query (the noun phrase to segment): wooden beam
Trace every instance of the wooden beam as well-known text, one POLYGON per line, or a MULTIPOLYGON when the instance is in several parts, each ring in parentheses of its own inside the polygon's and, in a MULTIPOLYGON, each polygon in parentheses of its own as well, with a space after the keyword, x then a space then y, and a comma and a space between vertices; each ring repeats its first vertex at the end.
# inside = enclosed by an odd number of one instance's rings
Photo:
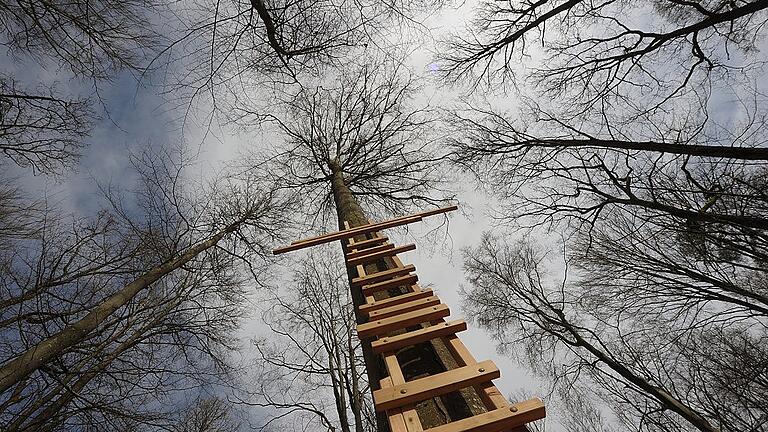
MULTIPOLYGON (((408 432, 407 426, 404 418, 401 409, 392 409, 394 410, 389 410, 386 414, 391 432, 408 432)), ((390 377, 387 377, 380 380, 380 384, 381 388, 385 388, 390 387, 393 385, 390 377)))
POLYGON ((417 249, 414 243, 393 248, 372 253, 350 259, 348 257, 347 264, 349 265, 353 265, 362 263, 366 263, 380 259, 384 257, 387 257, 413 250, 417 249))
POLYGON ((310 239, 304 240, 279 248, 273 250, 273 254, 276 255, 301 249, 334 241, 369 233, 383 229, 395 227, 421 221, 422 217, 411 217, 407 218, 383 222, 376 224, 366 225, 347 230, 339 231, 310 239))
POLYGON ((414 274, 403 276, 372 284, 366 285, 362 287, 364 295, 370 295, 376 292, 381 291, 400 286, 407 285, 412 285, 418 281, 418 276, 414 274))
POLYGON ((429 429, 428 432, 494 432, 516 428, 530 422, 544 418, 546 414, 545 408, 542 399, 535 398, 506 407, 497 409, 467 418, 429 429))
POLYGON ((373 302, 362 305, 358 308, 362 312, 368 314, 373 311, 393 306, 415 300, 432 296, 434 292, 430 289, 425 289, 421 291, 416 291, 380 300, 374 300, 373 302))
MULTIPOLYGON (((401 216, 380 222, 376 223, 373 223, 368 220, 368 224, 352 228, 357 229, 375 225, 399 221, 410 218, 422 218, 457 210, 459 206, 453 205, 447 207, 424 211, 408 215, 401 216)), ((313 241, 325 237, 334 235, 344 231, 335 231, 337 232, 328 233, 317 236, 299 240, 293 241, 292 245, 313 241)))
POLYGON ((358 235, 365 234, 383 229, 405 225, 411 223, 420 221, 425 217, 450 212, 458 209, 458 206, 453 205, 448 207, 435 209, 396 218, 377 223, 369 224, 345 230, 333 232, 310 238, 295 241, 290 244, 292 245, 272 250, 275 255, 300 249, 337 240, 353 237, 358 235))
POLYGON ((440 299, 436 296, 431 296, 423 299, 419 299, 371 312, 369 316, 371 320, 376 320, 389 317, 429 306, 440 304, 440 299))
POLYGON ((354 287, 371 284, 404 275, 415 271, 415 265, 410 264, 403 267, 399 267, 373 273, 352 279, 351 286, 354 287))
MULTIPOLYGON (((347 253, 345 256, 345 260, 350 261, 349 260, 370 254, 395 248, 395 245, 391 243, 381 245, 365 249, 361 249, 354 252, 347 253)), ((348 262, 351 266, 352 264, 348 262)))
POLYGON ((395 316, 374 321, 358 325, 357 330, 359 338, 364 338, 383 335, 395 330, 402 329, 407 327, 425 322, 432 321, 450 315, 450 311, 447 305, 443 304, 416 310, 395 316))
POLYGON ((389 237, 383 236, 365 240, 357 242, 351 241, 347 244, 347 249, 363 249, 372 246, 378 245, 383 243, 387 241, 389 237))
POLYGON ((392 387, 379 389, 373 392, 375 411, 382 411, 420 402, 424 400, 439 396, 500 377, 500 373, 493 361, 485 361, 475 365, 462 367, 437 374, 417 379, 392 387))
POLYGON ((373 351, 377 353, 392 351, 408 346, 428 341, 436 338, 454 334, 463 331, 467 330, 467 323, 462 320, 457 320, 440 324, 394 336, 388 336, 372 342, 373 351))

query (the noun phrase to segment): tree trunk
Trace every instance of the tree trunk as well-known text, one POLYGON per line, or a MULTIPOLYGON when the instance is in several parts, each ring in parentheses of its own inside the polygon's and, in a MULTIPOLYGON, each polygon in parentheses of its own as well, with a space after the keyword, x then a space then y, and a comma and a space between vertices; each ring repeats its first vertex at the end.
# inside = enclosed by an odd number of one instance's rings
POLYGON ((712 425, 696 411, 680 400, 676 398, 664 388, 656 386, 644 378, 636 374, 622 364, 616 361, 608 354, 604 352, 583 338, 580 332, 567 319, 562 311, 558 310, 553 310, 559 318, 563 326, 574 338, 576 342, 571 342, 559 335, 566 343, 584 348, 602 362, 625 379, 637 386, 661 403, 664 407, 678 414, 702 432, 720 432, 720 430, 712 425))
MULTIPOLYGON (((440 349, 432 343, 424 343, 398 350, 397 355, 401 364, 409 364, 402 369, 406 381, 427 375, 431 375, 445 371, 449 367, 455 367, 455 362, 445 348, 440 349)), ((416 408, 424 427, 428 428, 466 417, 473 415, 470 405, 477 405, 480 401, 470 403, 468 393, 463 391, 419 403, 416 408)), ((356 199, 345 183, 342 170, 338 163, 334 161, 328 164, 332 172, 331 185, 337 212, 339 229, 346 229, 344 222, 348 223, 350 228, 368 224, 368 220, 356 199)), ((382 358, 373 352, 370 340, 363 340, 361 344, 370 387, 373 390, 380 388, 380 380, 388 375, 382 358)), ((359 306, 367 303, 361 289, 352 289, 351 294, 355 308, 355 317, 358 324, 367 322, 366 316, 358 311, 359 306)), ((364 266, 367 274, 387 269, 385 261, 364 266)), ((384 414, 377 414, 377 427, 380 432, 389 430, 388 423, 384 414)), ((350 280, 359 276, 355 266, 346 268, 350 280)), ((385 297, 399 294, 394 292, 382 293, 385 297)), ((366 239, 362 236, 356 237, 356 241, 366 239)))
POLYGON ((52 336, 48 337, 4 365, 0 369, 0 393, 4 392, 59 355, 78 343, 88 338, 91 333, 115 311, 129 302, 141 291, 159 279, 193 259, 202 252, 216 245, 223 237, 237 229, 244 219, 228 226, 208 239, 191 247, 180 256, 153 268, 106 299, 82 318, 52 336))

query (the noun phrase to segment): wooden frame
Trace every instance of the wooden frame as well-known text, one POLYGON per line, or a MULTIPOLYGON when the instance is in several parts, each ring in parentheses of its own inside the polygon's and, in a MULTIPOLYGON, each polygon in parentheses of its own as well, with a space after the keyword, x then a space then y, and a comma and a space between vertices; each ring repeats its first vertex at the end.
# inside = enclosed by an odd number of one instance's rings
POLYGON ((352 228, 344 221, 345 230, 295 242, 290 246, 274 250, 281 253, 342 238, 347 268, 354 268, 358 274, 350 282, 353 289, 361 289, 367 303, 358 308, 369 320, 357 326, 358 336, 362 338, 376 338, 370 343, 374 353, 381 355, 390 375, 379 382, 381 388, 373 391, 375 410, 385 411, 392 432, 424 432, 415 403, 469 387, 474 388, 488 411, 471 417, 428 429, 427 432, 473 432, 526 431, 525 424, 543 418, 547 414, 541 399, 533 399, 511 405, 491 381, 501 375, 492 361, 477 362, 456 334, 468 328, 464 320, 444 321, 450 313, 448 306, 442 303, 431 289, 424 289, 417 284, 418 276, 414 274, 415 266, 403 264, 397 254, 415 249, 415 245, 396 246, 387 242, 388 238, 377 232, 384 227, 403 225, 430 215, 455 210, 454 206, 352 228), (396 352, 404 347, 441 340, 459 367, 406 382, 396 352), (407 287, 407 293, 385 298, 374 298, 374 294, 398 287, 407 287), (364 264, 378 262, 386 264, 386 270, 370 273, 366 272, 364 264), (355 241, 351 237, 373 233, 371 238, 355 241), (392 334, 409 328, 405 333, 392 334))

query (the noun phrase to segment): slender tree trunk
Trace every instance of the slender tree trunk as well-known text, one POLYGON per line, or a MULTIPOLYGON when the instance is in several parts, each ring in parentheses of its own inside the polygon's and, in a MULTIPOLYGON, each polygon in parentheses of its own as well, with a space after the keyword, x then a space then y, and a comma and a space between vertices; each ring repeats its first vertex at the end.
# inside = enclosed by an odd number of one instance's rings
MULTIPOLYGON (((622 364, 614 360, 612 356, 601 350, 583 338, 578 330, 574 328, 561 310, 553 310, 558 316, 562 324, 575 339, 575 343, 570 341, 570 345, 581 346, 625 379, 637 386, 661 403, 664 407, 678 414, 702 432, 720 432, 720 430, 712 425, 696 411, 674 396, 665 389, 654 385, 642 377, 636 374, 622 364)), ((567 339, 563 338, 567 343, 567 339)))
MULTIPOLYGON (((442 356, 434 344, 425 343, 403 349, 396 352, 400 362, 409 366, 402 369, 406 380, 439 373, 455 366, 454 361, 443 347, 442 356)), ((460 392, 454 393, 418 404, 417 411, 425 428, 437 426, 447 421, 460 419, 472 415, 471 405, 480 404, 479 399, 471 404, 468 400, 470 393, 460 392)), ((333 161, 329 164, 332 173, 331 185, 338 217, 339 230, 345 229, 344 222, 348 222, 351 228, 368 224, 368 220, 358 202, 345 183, 342 170, 337 162, 333 161)), ((388 375, 382 359, 372 351, 370 340, 363 340, 361 344, 370 388, 374 390, 380 387, 380 380, 388 375)), ((366 322, 367 318, 359 312, 359 306, 367 303, 361 289, 352 289, 351 294, 355 308, 355 317, 358 324, 366 322)), ((377 428, 382 432, 389 430, 387 420, 383 414, 377 414, 377 428)), ((365 266, 366 274, 383 270, 376 262, 365 266)), ((347 267, 349 280, 359 276, 355 267, 347 267)), ((356 237, 356 240, 363 240, 363 237, 356 237)))
POLYGON ((363 422, 362 403, 362 399, 359 386, 359 379, 356 362, 354 344, 352 332, 350 331, 347 335, 347 340, 348 344, 347 348, 349 359, 349 370, 350 378, 348 381, 348 394, 352 408, 355 424, 355 432, 364 432, 363 422))
MULTIPOLYGON (((337 163, 332 162, 330 167, 332 172, 331 185, 338 218, 338 225, 340 230, 345 229, 344 222, 349 223, 350 227, 362 226, 368 223, 367 219, 361 207, 344 182, 341 169, 337 163)), ((361 345, 370 389, 378 389, 380 380, 387 376, 385 367, 377 355, 373 352, 370 340, 362 340, 361 345)), ((365 315, 359 312, 359 306, 367 303, 361 289, 351 289, 351 295, 354 306, 356 323, 361 324, 367 321, 365 315)), ((377 414, 377 429, 382 432, 388 430, 388 423, 384 415, 377 414)), ((348 267, 347 270, 349 281, 358 276, 355 267, 348 267)), ((366 270, 371 267, 371 271, 375 271, 375 266, 369 265, 366 270)))
POLYGON ((244 219, 228 226, 208 239, 191 247, 180 256, 153 268, 102 302, 81 319, 40 342, 4 365, 0 369, 0 393, 4 392, 59 355, 78 343, 88 338, 91 333, 115 311, 129 302, 140 292, 156 281, 193 259, 202 252, 214 246, 224 237, 237 229, 244 219))

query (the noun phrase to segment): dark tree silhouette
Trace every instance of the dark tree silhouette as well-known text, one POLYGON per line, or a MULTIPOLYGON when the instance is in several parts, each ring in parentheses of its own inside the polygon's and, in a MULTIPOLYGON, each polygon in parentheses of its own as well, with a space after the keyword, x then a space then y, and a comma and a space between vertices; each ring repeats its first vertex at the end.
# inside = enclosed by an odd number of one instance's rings
MULTIPOLYGON (((674 308, 665 306, 667 299, 662 296, 643 306, 643 300, 616 299, 599 284, 592 284, 592 273, 586 273, 583 278, 569 275, 565 282, 543 272, 544 255, 527 241, 511 245, 487 235, 478 248, 467 251, 465 263, 471 288, 467 295, 467 310, 478 323, 494 331, 495 337, 503 346, 525 345, 525 350, 519 350, 539 373, 558 382, 560 391, 567 394, 575 382, 612 408, 618 420, 629 428, 645 430, 687 430, 692 426, 702 431, 759 429, 768 409, 765 398, 759 395, 765 392, 765 362, 758 346, 766 337, 748 329, 750 316, 739 320, 717 319, 717 308, 698 308, 683 318, 667 313, 674 308), (734 383, 750 383, 739 391, 723 382, 725 375, 734 383), (733 366, 747 363, 753 365, 736 372, 733 366), (702 319, 712 317, 709 323, 702 319)), ((588 258, 577 257, 574 262, 585 262, 588 258)))
POLYGON ((95 427, 101 429, 120 429, 120 425, 172 424, 175 412, 162 408, 175 393, 209 383, 225 384, 231 371, 226 355, 236 347, 230 336, 243 313, 244 281, 258 284, 267 268, 267 246, 275 239, 278 217, 292 207, 265 184, 256 185, 243 180, 195 185, 184 169, 191 162, 180 155, 147 153, 133 159, 140 181, 130 194, 105 187, 107 206, 95 219, 75 219, 69 223, 52 208, 44 211, 34 234, 10 243, 14 247, 3 251, 2 303, 2 396, 0 410, 4 430, 52 430, 69 427, 95 427))
POLYGON ((294 265, 292 281, 285 293, 270 294, 264 300, 265 310, 262 317, 269 330, 267 335, 252 342, 257 352, 257 361, 248 391, 247 404, 272 408, 277 411, 262 428, 301 423, 306 428, 361 432, 375 431, 375 419, 359 341, 356 334, 355 314, 341 258, 327 250, 320 250, 309 254, 294 265))

